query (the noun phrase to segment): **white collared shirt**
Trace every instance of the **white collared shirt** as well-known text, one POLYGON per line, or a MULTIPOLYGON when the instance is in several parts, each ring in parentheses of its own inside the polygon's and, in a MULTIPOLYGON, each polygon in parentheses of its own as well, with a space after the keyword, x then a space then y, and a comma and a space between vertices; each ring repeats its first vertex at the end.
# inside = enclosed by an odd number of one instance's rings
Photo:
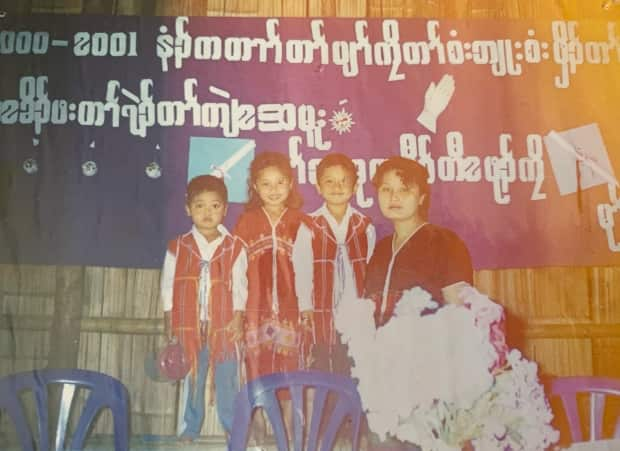
MULTIPOLYGON (((238 311, 244 311, 247 299, 248 292, 247 285, 247 252, 243 248, 233 264, 232 271, 232 294, 233 310, 238 311)), ((176 256, 167 250, 165 257, 160 280, 160 291, 164 311, 170 311, 173 306, 173 296, 174 278, 176 270, 176 256)), ((191 231, 192 235, 197 245, 202 260, 208 263, 224 239, 225 236, 230 235, 226 227, 221 224, 217 227, 221 235, 210 243, 193 225, 191 231)), ((208 304, 211 285, 210 277, 201 277, 199 283, 199 292, 204 291, 204 296, 200 297, 199 302, 202 301, 200 308, 200 319, 204 321, 208 319, 208 304)))
MULTIPOLYGON (((314 258, 312 244, 312 232, 303 223, 299 229, 293 248, 292 259, 295 272, 295 285, 301 311, 303 305, 312 308, 313 278, 314 273, 313 268, 314 258)), ((339 297, 358 298, 355 276, 346 247, 346 239, 351 217, 354 213, 362 214, 349 205, 341 222, 337 222, 325 204, 309 215, 311 216, 324 216, 336 240, 337 245, 343 250, 344 270, 344 281, 337 280, 339 271, 334 270, 334 307, 342 300, 337 297, 338 293, 336 289, 342 283, 343 289, 339 297)), ((373 253, 376 240, 376 232, 373 225, 369 224, 365 231, 368 245, 366 260, 368 262, 373 253)))

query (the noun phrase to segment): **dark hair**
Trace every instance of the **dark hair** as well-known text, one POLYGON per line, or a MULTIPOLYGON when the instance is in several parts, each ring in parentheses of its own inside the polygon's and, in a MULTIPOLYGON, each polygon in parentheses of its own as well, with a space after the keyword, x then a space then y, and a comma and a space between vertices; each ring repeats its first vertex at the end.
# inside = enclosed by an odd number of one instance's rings
POLYGON ((390 171, 395 171, 397 176, 401 179, 402 183, 408 187, 417 186, 421 195, 424 195, 424 200, 420 207, 420 212, 423 219, 427 219, 430 202, 430 189, 428 183, 428 172, 426 168, 412 159, 396 156, 386 160, 377 168, 372 180, 373 186, 378 190, 386 173, 390 171))
POLYGON ((186 193, 186 204, 189 205, 194 197, 205 191, 210 192, 214 192, 219 195, 222 201, 227 204, 228 202, 228 194, 226 186, 224 182, 221 178, 211 175, 201 175, 193 178, 191 180, 187 186, 186 193))
POLYGON ((330 153, 321 160, 316 169, 316 178, 318 183, 325 170, 326 170, 330 167, 337 166, 341 166, 348 172, 352 175, 354 185, 357 183, 358 179, 357 167, 356 167, 351 158, 344 154, 340 153, 330 153))
POLYGON ((291 189, 288 197, 286 201, 286 206, 292 208, 300 208, 304 202, 298 191, 296 180, 293 176, 293 171, 291 167, 289 158, 283 154, 278 152, 266 151, 256 155, 250 166, 250 170, 248 180, 248 201, 245 205, 246 210, 256 208, 261 206, 262 202, 254 187, 260 172, 264 169, 271 167, 275 167, 286 177, 291 181, 291 189))

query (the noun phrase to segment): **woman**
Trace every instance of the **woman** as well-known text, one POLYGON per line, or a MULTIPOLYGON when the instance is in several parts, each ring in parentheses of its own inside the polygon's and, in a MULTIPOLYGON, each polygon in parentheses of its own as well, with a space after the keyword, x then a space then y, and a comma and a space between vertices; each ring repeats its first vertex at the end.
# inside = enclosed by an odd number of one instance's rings
POLYGON ((473 273, 470 255, 463 241, 452 231, 427 222, 430 199, 430 194, 427 180, 428 174, 425 168, 413 160, 401 157, 393 157, 380 164, 372 181, 377 190, 380 209, 383 215, 393 223, 394 233, 379 242, 368 265, 365 287, 365 297, 370 298, 375 302, 375 323, 378 328, 388 322, 403 291, 418 286, 431 293, 433 299, 440 303, 459 303, 458 291, 461 285, 473 283, 473 273))

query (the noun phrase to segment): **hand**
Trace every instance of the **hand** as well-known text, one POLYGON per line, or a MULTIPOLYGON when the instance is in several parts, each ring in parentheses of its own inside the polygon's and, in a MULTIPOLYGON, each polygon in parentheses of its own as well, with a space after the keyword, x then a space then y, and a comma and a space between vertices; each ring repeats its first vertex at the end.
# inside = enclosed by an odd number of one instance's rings
POLYGON ((424 106, 422 113, 418 116, 417 121, 429 130, 436 133, 436 121, 438 117, 446 108, 454 92, 455 88, 454 78, 450 75, 445 74, 436 86, 432 81, 425 93, 424 106))
POLYGON ((230 336, 232 341, 237 342, 241 341, 243 337, 243 311, 235 311, 233 314, 233 318, 227 326, 226 328, 230 336))
POLYGON ((443 297, 446 304, 452 304, 461 306, 464 305, 464 301, 460 294, 462 289, 469 286, 466 282, 460 281, 442 288, 441 291, 443 297))
POLYGON ((313 316, 313 311, 311 310, 306 310, 301 312, 301 319, 300 323, 303 330, 308 332, 312 332, 314 327, 313 316))

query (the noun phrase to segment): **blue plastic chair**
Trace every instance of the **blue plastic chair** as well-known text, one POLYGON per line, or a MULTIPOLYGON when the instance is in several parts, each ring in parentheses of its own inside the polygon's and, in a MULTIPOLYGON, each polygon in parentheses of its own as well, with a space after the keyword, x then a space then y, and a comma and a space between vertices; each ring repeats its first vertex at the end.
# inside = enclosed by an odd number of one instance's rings
POLYGON ((28 424, 20 397, 23 391, 32 390, 36 404, 39 440, 37 450, 49 451, 48 420, 48 384, 63 384, 54 446, 55 450, 64 449, 67 426, 76 388, 90 389, 68 449, 81 450, 94 418, 101 409, 110 407, 113 418, 115 451, 123 451, 129 449, 129 430, 128 415, 129 397, 126 389, 120 381, 110 376, 93 371, 73 369, 42 369, 13 374, 0 379, 0 410, 5 410, 14 423, 18 438, 24 451, 35 451, 35 438, 28 424))
POLYGON ((352 423, 352 450, 358 450, 360 422, 362 410, 361 401, 354 382, 349 378, 338 375, 314 371, 299 371, 288 373, 277 373, 261 377, 246 384, 236 396, 234 407, 234 418, 228 450, 237 451, 245 450, 253 410, 261 406, 267 414, 272 426, 279 451, 288 451, 289 447, 281 411, 276 394, 277 390, 288 389, 292 399, 294 446, 296 451, 303 450, 304 418, 304 388, 315 388, 315 391, 306 450, 313 451, 319 448, 319 431, 328 395, 332 392, 337 398, 320 442, 322 451, 327 451, 333 448, 337 433, 344 420, 349 417, 352 423))
MULTIPOLYGON (((569 376, 567 377, 558 377, 553 380, 551 391, 553 395, 557 395, 561 397, 564 408, 569 425, 573 442, 580 442, 584 441, 581 425, 577 400, 577 393, 589 393, 589 424, 590 434, 589 441, 599 440, 603 438, 603 418, 606 396, 620 397, 620 379, 591 376, 569 376)), ((620 415, 616 421, 613 438, 620 438, 620 415)))

